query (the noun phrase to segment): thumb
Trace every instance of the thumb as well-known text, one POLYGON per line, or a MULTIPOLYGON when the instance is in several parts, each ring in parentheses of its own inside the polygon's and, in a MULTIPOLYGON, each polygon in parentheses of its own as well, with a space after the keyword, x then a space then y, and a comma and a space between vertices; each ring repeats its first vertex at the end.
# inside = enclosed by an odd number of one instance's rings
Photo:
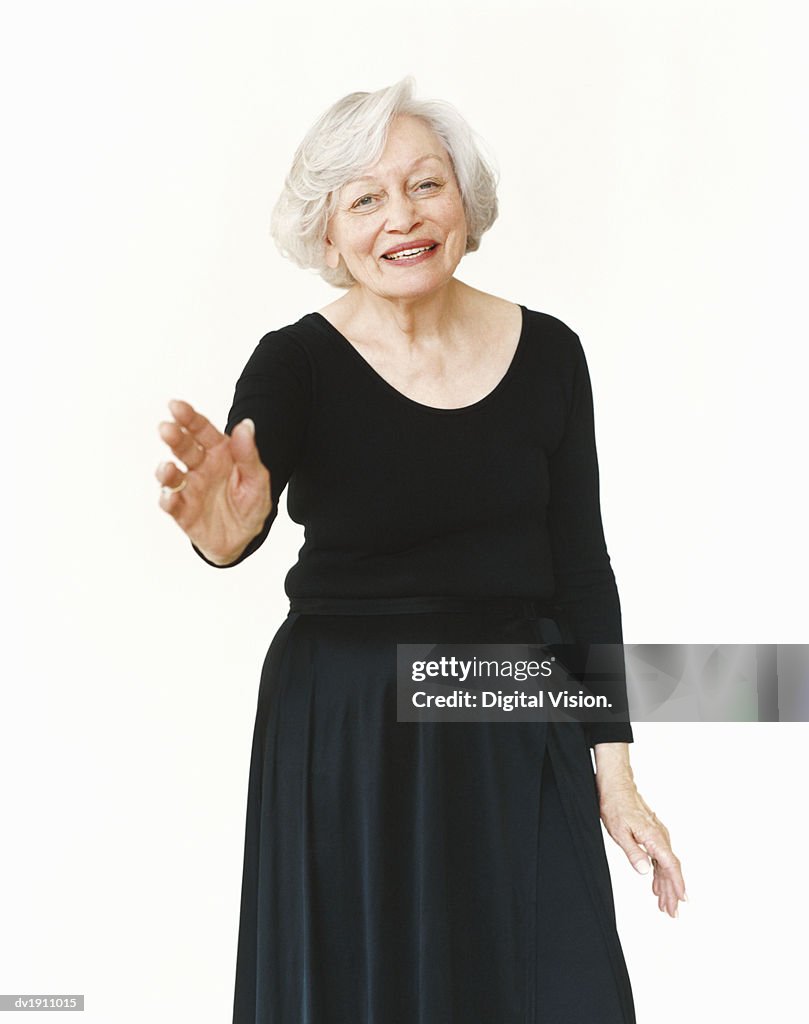
POLYGON ((651 868, 650 860, 647 854, 634 840, 630 834, 621 844, 622 848, 633 867, 641 874, 648 874, 651 868))
POLYGON ((247 476, 255 474, 262 465, 255 439, 255 424, 251 418, 244 418, 236 424, 231 433, 231 454, 240 471, 247 476))

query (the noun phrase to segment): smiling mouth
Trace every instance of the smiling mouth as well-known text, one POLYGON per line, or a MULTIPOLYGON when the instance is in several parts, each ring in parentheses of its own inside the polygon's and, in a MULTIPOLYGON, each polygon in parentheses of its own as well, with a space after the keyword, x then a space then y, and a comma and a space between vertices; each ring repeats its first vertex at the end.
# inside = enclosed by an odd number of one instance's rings
POLYGON ((429 246, 403 250, 399 252, 388 255, 382 255, 384 259, 392 261, 405 260, 414 258, 426 252, 434 250, 438 243, 429 246))

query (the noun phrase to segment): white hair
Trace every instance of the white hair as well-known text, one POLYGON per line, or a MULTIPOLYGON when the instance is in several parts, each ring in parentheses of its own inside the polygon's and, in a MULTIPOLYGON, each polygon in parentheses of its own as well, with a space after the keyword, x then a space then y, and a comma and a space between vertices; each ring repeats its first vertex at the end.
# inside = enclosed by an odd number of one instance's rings
POLYGON ((302 268, 315 268, 330 285, 347 289, 356 282, 341 257, 337 269, 326 266, 325 243, 328 222, 336 206, 339 190, 381 159, 392 119, 399 114, 419 117, 438 135, 450 157, 462 198, 467 224, 466 253, 478 250, 482 234, 492 226, 498 214, 497 190, 498 172, 482 154, 477 135, 453 105, 439 100, 419 100, 412 97, 416 82, 410 74, 393 85, 373 92, 353 92, 343 97, 322 114, 306 134, 297 149, 282 192, 272 211, 270 232, 280 252, 302 268))

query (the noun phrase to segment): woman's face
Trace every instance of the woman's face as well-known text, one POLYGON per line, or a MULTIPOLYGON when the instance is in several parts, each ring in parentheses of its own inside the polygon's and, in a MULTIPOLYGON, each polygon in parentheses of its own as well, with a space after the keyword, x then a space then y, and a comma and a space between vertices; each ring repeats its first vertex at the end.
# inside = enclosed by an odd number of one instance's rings
POLYGON ((391 123, 385 148, 380 160, 361 177, 345 185, 338 194, 337 208, 327 224, 326 259, 329 267, 337 269, 340 255, 358 284, 385 298, 414 298, 428 294, 450 280, 466 249, 466 220, 461 197, 450 158, 439 137, 419 118, 400 115, 391 123), (432 247, 427 253, 390 260, 384 254, 403 245, 405 249, 432 247))

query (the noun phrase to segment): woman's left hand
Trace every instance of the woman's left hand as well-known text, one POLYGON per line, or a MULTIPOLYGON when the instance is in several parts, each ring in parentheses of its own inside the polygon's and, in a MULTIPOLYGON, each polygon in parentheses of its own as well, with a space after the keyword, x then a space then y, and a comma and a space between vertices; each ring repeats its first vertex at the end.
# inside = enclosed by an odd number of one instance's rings
POLYGON ((652 889, 658 900, 659 909, 674 917, 678 916, 678 901, 686 899, 685 886, 680 862, 672 849, 668 830, 643 799, 633 781, 624 780, 620 783, 607 784, 599 788, 600 815, 609 834, 624 851, 632 864, 641 873, 648 873, 650 859, 654 874, 652 889))

